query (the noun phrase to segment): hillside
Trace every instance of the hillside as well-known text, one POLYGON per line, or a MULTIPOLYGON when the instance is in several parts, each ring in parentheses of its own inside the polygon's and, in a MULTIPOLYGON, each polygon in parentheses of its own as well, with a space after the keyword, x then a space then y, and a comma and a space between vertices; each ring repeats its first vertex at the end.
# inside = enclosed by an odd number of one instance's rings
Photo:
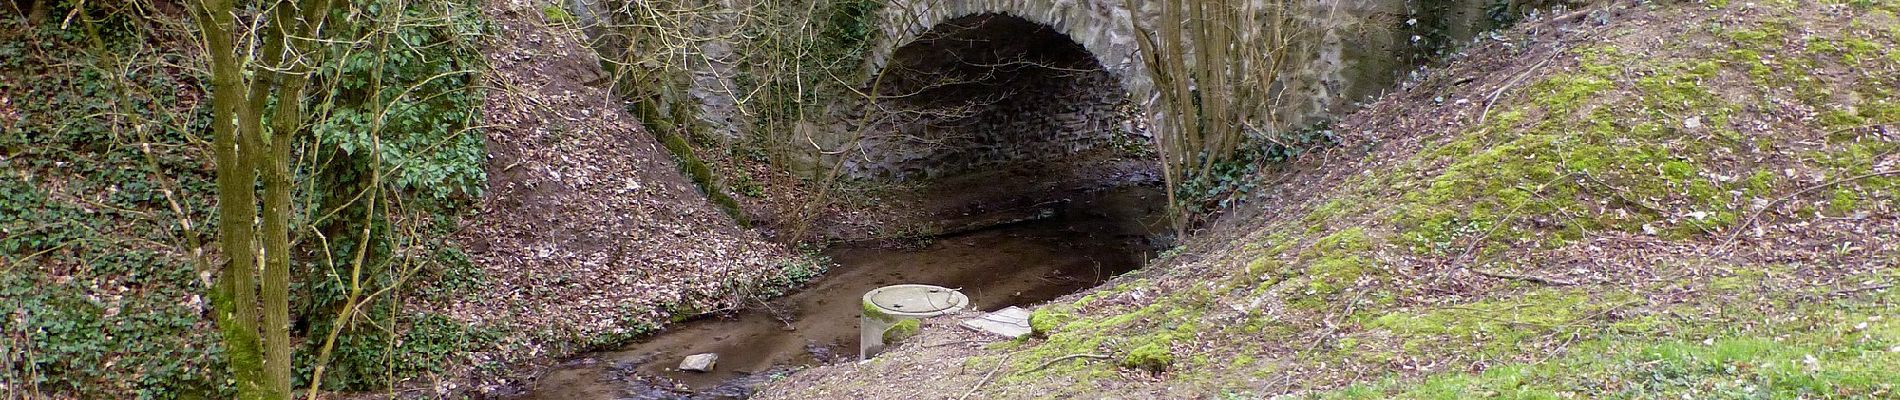
MULTIPOLYGON (((348 295, 360 300, 338 335, 322 388, 342 393, 402 389, 434 396, 460 396, 586 348, 623 341, 685 316, 729 307, 821 273, 824 267, 741 227, 714 207, 602 83, 598 60, 576 28, 544 16, 540 7, 519 2, 444 0, 402 3, 371 1, 336 9, 338 38, 315 81, 313 114, 299 136, 292 289, 297 387, 302 388, 348 295), (369 248, 365 263, 350 262, 358 248, 369 248), (381 43, 381 51, 359 51, 364 43, 381 43), (432 22, 402 25, 402 17, 432 22)), ((229 398, 232 384, 208 295, 219 263, 208 74, 196 27, 179 1, 24 3, 32 13, 0 5, 0 321, 0 398, 229 398)))
POLYGON ((1629 3, 1534 19, 1474 44, 1444 65, 1338 122, 1340 145, 1254 177, 1266 189, 1140 271, 1039 307, 1032 318, 1036 338, 1001 342, 975 337, 944 319, 926 324, 921 335, 869 362, 810 368, 772 384, 762 398, 1252 398, 1288 394, 1319 398, 1758 398, 1884 398, 1900 391, 1900 315, 1895 315, 1900 256, 1900 125, 1900 5, 1885 1, 1719 1, 1707 3, 1629 3))

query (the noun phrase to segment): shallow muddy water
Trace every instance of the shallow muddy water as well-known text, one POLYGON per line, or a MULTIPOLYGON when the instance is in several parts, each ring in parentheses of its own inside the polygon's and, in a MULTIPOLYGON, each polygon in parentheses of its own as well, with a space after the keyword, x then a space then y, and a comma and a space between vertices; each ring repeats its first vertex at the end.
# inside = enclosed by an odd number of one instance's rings
POLYGON ((1167 231, 1163 214, 1164 194, 1152 187, 1130 186, 1072 197, 1067 203, 1051 206, 1050 217, 926 240, 906 246, 840 245, 824 251, 838 264, 833 270, 796 292, 731 315, 706 317, 676 325, 616 350, 583 355, 558 366, 534 381, 518 399, 621 399, 744 398, 755 385, 802 366, 856 360, 860 295, 874 288, 898 283, 921 283, 957 288, 970 297, 974 309, 990 311, 1013 305, 1031 305, 1095 285, 1108 278, 1140 267, 1158 248, 1154 234, 1167 231), (714 372, 703 373, 674 370, 684 356, 707 352, 719 354, 714 372))

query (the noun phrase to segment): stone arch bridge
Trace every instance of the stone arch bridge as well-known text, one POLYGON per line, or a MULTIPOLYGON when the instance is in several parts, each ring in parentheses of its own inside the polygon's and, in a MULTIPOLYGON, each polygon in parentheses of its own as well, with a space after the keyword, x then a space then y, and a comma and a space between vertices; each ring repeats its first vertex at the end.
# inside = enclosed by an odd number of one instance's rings
MULTIPOLYGON (((792 170, 812 174, 838 164, 847 178, 877 181, 924 180, 1087 153, 1099 149, 1147 142, 1145 126, 1169 116, 1160 113, 1155 79, 1141 58, 1136 26, 1152 27, 1161 14, 1157 0, 881 0, 873 16, 873 34, 857 79, 880 100, 871 102, 852 96, 831 99, 823 116, 794 129, 785 162, 792 170)), ((1231 2, 1248 1, 1286 7, 1288 29, 1297 31, 1274 87, 1273 109, 1281 129, 1302 127, 1322 120, 1388 88, 1429 55, 1495 26, 1494 16, 1548 3, 1585 0, 1206 0, 1231 2)), ((739 58, 730 44, 706 42, 693 49, 706 57, 686 57, 693 72, 686 99, 697 102, 707 129, 729 139, 752 134, 783 136, 786 132, 753 133, 737 106, 746 91, 732 81, 739 58)), ((625 0, 562 0, 582 11, 583 26, 599 15, 613 15, 606 4, 625 0)), ((729 7, 752 0, 692 0, 729 7)), ((717 26, 698 26, 694 30, 719 31, 717 26)))
MULTIPOLYGON (((1145 125, 1162 118, 1156 84, 1141 57, 1135 23, 1151 28, 1161 14, 1157 2, 1142 0, 887 0, 877 14, 876 35, 866 56, 862 79, 890 101, 873 109, 846 110, 828 125, 797 133, 822 148, 849 149, 839 160, 814 151, 811 158, 843 163, 845 175, 857 179, 898 180, 928 179, 1042 159, 1086 153, 1118 139, 1146 141, 1145 125), (1024 60, 1036 68, 996 68, 1024 60), (984 66, 977 71, 957 71, 955 64, 984 66), (852 120, 882 121, 862 130, 852 120), (863 118, 865 113, 889 115, 885 118, 863 118)), ((1497 7, 1519 7, 1506 0, 1310 0, 1290 2, 1291 23, 1304 32, 1290 47, 1288 68, 1280 72, 1279 100, 1273 107, 1287 128, 1302 127, 1351 108, 1356 103, 1391 87, 1427 53, 1491 27, 1497 7)))

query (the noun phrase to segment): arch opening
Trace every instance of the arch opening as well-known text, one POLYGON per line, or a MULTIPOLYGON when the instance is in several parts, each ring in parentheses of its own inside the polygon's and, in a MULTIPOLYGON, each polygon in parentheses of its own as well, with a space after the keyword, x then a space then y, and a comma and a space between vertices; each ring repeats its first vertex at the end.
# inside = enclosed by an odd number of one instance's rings
POLYGON ((853 165, 857 177, 891 181, 935 180, 1003 169, 1046 176, 1077 164, 1125 157, 1146 146, 1145 134, 1118 78, 1105 70, 1090 51, 1055 28, 1008 14, 984 13, 945 20, 896 49, 872 83, 877 99, 871 103, 875 122, 864 139, 860 162, 853 165))

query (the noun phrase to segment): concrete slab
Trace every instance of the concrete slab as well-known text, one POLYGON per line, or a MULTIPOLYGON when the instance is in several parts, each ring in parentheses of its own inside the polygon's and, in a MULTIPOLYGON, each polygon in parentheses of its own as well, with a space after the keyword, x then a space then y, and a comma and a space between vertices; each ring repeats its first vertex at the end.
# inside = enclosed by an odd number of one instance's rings
POLYGON ((989 333, 1009 338, 1017 338, 1028 335, 1032 332, 1029 322, 1030 311, 1019 307, 1011 306, 997 311, 985 314, 977 318, 963 320, 960 325, 973 330, 989 333))

